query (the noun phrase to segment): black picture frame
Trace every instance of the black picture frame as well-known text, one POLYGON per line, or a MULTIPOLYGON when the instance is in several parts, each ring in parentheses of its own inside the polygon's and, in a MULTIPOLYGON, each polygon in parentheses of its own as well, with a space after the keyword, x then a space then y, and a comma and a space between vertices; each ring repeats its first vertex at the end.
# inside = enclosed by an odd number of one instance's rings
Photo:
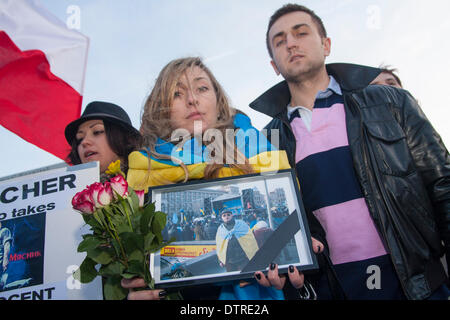
POLYGON ((150 267, 156 288, 172 288, 235 280, 251 279, 256 271, 266 272, 270 263, 278 263, 279 273, 287 272, 289 265, 296 266, 300 271, 317 269, 318 265, 311 243, 311 237, 301 196, 294 169, 229 177, 212 180, 195 180, 180 184, 151 187, 148 192, 150 201, 155 203, 156 210, 168 213, 167 223, 164 234, 165 240, 173 237, 177 240, 151 256, 150 267), (190 229, 185 225, 193 223, 206 227, 206 222, 209 222, 204 234, 198 231, 193 241, 190 229), (225 211, 231 211, 234 221, 234 228, 228 230, 222 220, 221 212, 226 220, 230 218, 225 211), (214 238, 214 220, 219 220, 214 238))

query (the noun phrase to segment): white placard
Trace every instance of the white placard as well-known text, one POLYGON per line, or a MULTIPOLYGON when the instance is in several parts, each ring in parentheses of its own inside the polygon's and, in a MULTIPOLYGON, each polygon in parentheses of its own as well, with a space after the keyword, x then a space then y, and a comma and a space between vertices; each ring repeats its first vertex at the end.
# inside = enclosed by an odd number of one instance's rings
POLYGON ((88 226, 84 223, 81 214, 73 210, 71 204, 72 197, 87 186, 99 180, 99 162, 93 162, 85 164, 69 167, 62 164, 51 168, 44 168, 9 178, 0 179, 0 299, 23 300, 88 300, 102 299, 101 281, 100 277, 88 284, 82 284, 73 278, 72 274, 83 261, 86 253, 78 253, 77 248, 82 239, 81 235, 89 232, 88 226), (2 260, 6 255, 8 262, 2 260))

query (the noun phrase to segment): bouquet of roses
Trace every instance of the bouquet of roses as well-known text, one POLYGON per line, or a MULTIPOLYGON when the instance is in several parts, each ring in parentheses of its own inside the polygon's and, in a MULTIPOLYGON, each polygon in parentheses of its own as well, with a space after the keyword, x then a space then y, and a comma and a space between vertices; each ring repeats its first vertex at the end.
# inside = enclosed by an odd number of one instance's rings
POLYGON ((108 181, 103 183, 96 182, 74 196, 72 200, 72 205, 74 209, 82 213, 84 220, 91 228, 92 233, 83 235, 83 239, 78 248, 78 252, 86 252, 86 257, 75 274, 76 279, 83 283, 91 282, 98 276, 105 277, 104 292, 105 299, 124 299, 128 292, 120 284, 122 278, 129 279, 135 277, 142 277, 150 288, 154 289, 154 282, 150 274, 149 263, 150 254, 169 244, 163 241, 162 232, 166 223, 166 214, 155 210, 154 203, 144 206, 144 191, 133 190, 124 179, 125 175, 120 170, 120 161, 110 165, 108 173, 119 173, 108 181))

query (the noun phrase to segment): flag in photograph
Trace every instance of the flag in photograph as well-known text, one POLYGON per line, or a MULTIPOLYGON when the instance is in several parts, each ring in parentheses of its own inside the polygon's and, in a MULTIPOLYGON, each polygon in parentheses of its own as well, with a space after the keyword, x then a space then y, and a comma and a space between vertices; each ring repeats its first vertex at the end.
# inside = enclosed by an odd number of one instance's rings
POLYGON ((89 39, 77 31, 68 29, 64 23, 60 21, 43 8, 31 0, 0 0, 0 124, 25 140, 64 160, 70 150, 64 136, 64 129, 67 124, 80 116, 82 103, 82 95, 89 39))

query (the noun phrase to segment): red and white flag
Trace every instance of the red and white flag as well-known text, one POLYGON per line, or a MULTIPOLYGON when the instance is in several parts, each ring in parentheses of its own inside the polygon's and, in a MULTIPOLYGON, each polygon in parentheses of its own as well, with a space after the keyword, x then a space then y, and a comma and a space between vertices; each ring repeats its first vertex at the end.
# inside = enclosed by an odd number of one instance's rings
POLYGON ((65 159, 70 149, 64 137, 64 129, 67 124, 80 116, 82 103, 82 95, 89 43, 88 38, 76 31, 68 29, 64 23, 60 21, 43 8, 32 1, 24 0, 0 0, 0 124, 25 140, 43 149, 60 158, 65 159))

